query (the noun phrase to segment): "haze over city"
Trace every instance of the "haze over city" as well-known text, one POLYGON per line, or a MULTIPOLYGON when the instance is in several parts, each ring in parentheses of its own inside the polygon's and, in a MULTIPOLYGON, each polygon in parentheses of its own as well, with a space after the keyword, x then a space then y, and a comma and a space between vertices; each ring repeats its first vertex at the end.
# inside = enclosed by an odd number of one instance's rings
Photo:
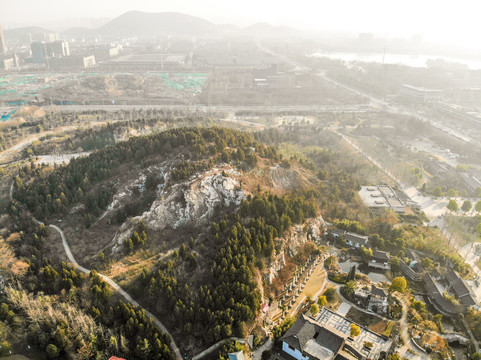
POLYGON ((467 46, 479 49, 478 35, 481 31, 481 25, 478 18, 479 6, 478 1, 462 0, 458 2, 429 0, 388 1, 376 0, 358 1, 354 0, 328 1, 301 0, 294 3, 269 0, 258 1, 250 0, 239 2, 216 0, 199 1, 191 0, 171 1, 141 0, 134 3, 128 0, 106 0, 102 1, 86 0, 81 2, 70 0, 21 0, 17 1, 2 0, 0 4, 0 16, 5 28, 54 24, 55 30, 66 30, 73 21, 88 27, 96 25, 130 10, 136 10, 148 12, 180 12, 204 18, 218 24, 229 23, 244 27, 263 21, 278 26, 283 25, 311 31, 335 31, 345 34, 355 34, 361 32, 372 32, 378 36, 393 37, 410 37, 415 34, 421 34, 425 40, 467 46))

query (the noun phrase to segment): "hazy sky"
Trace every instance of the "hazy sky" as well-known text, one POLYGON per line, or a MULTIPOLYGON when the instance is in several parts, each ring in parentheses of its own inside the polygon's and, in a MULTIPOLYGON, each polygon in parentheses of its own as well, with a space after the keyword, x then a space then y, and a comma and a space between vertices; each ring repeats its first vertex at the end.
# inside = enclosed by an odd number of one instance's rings
POLYGON ((232 23, 243 26, 258 22, 268 22, 274 25, 287 25, 302 29, 317 29, 321 30, 332 29, 353 32, 374 32, 380 35, 405 36, 420 33, 428 40, 441 40, 466 44, 478 44, 481 31, 481 22, 479 18, 481 7, 481 0, 396 0, 292 0, 288 1, 276 0, 96 0, 0 0, 0 23, 6 28, 29 25, 58 26, 58 21, 67 18, 112 18, 130 10, 139 10, 151 12, 176 11, 202 17, 217 23, 232 23))

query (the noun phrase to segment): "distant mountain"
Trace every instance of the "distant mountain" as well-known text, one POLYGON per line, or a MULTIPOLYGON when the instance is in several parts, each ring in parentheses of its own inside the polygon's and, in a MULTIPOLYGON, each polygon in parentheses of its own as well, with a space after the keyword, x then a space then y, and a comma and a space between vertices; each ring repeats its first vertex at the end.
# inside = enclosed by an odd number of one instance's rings
POLYGON ((6 30, 4 30, 4 34, 7 41, 18 41, 21 35, 23 34, 32 33, 30 34, 39 33, 55 33, 55 31, 49 30, 41 27, 31 26, 29 27, 25 27, 17 28, 6 30))
POLYGON ((220 33, 227 34, 237 34, 241 30, 238 26, 230 24, 219 24, 221 25, 216 25, 217 29, 220 33))
POLYGON ((125 37, 134 36, 150 38, 163 35, 183 35, 187 36, 215 34, 216 30, 216 25, 206 20, 196 17, 184 14, 172 12, 154 13, 149 13, 137 11, 130 11, 112 20, 103 26, 94 31, 99 35, 109 37, 125 37))
MULTIPOLYGON (((91 29, 79 27, 66 30, 60 33, 60 39, 85 38, 100 36, 106 38, 132 37, 136 36, 140 38, 153 38, 166 35, 200 37, 205 36, 232 35, 230 36, 269 38, 283 37, 287 38, 300 35, 302 32, 298 30, 283 26, 275 26, 265 23, 260 23, 244 28, 229 24, 216 24, 201 18, 180 13, 173 12, 151 13, 136 11, 130 11, 115 18, 99 28, 91 29)), ((54 32, 40 27, 25 27, 5 31, 6 40, 14 41, 19 39, 20 34, 25 33, 54 32)))

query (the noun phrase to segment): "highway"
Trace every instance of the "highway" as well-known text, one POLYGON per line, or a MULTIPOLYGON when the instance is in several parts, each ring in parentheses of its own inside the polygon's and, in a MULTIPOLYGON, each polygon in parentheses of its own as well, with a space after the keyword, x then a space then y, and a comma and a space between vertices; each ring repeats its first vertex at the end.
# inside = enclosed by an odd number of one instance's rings
MULTIPOLYGON (((191 106, 179 105, 152 105, 140 104, 138 105, 64 105, 44 106, 43 109, 59 112, 105 111, 109 111, 113 112, 122 110, 126 111, 131 110, 139 110, 156 109, 173 110, 209 112, 219 112, 234 113, 238 111, 267 112, 305 111, 314 112, 357 112, 376 111, 376 109, 367 104, 337 105, 283 105, 261 106, 215 106, 195 105, 191 106)), ((0 114, 9 112, 16 109, 11 107, 0 107, 0 114)))
MULTIPOLYGON (((315 74, 325 81, 345 89, 351 92, 369 99, 369 106, 374 109, 412 117, 428 123, 432 126, 452 136, 476 146, 481 146, 478 140, 471 137, 453 128, 431 118, 419 114, 406 107, 399 104, 393 105, 387 102, 383 99, 338 81, 330 77, 323 71, 319 71, 315 74)), ((310 71, 311 69, 283 55, 276 53, 270 49, 266 48, 259 43, 258 45, 260 49, 295 67, 295 69, 306 71, 310 71)))

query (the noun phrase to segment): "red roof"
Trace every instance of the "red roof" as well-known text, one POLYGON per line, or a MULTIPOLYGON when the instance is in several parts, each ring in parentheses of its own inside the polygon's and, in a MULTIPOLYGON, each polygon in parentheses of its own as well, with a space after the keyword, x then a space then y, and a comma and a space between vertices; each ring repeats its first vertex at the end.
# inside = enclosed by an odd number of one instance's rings
POLYGON ((113 356, 108 360, 125 360, 125 359, 114 356, 113 356))

